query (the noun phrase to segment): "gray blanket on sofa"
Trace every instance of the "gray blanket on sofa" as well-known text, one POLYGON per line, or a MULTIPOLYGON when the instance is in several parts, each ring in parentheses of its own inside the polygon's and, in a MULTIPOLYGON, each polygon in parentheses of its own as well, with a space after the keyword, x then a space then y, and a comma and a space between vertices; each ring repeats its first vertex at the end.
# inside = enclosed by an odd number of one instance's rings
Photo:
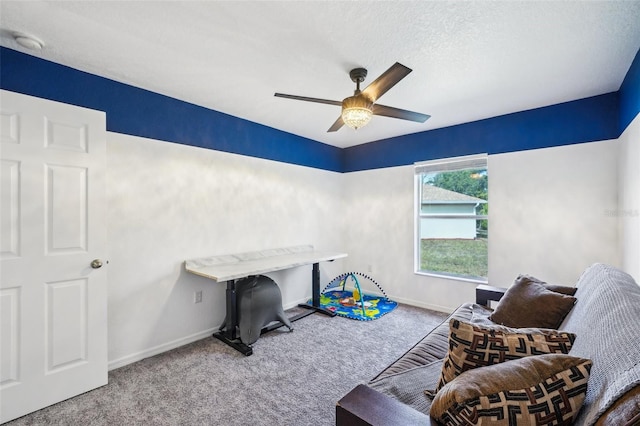
POLYGON ((640 384, 640 288, 630 275, 610 266, 596 263, 584 272, 577 283, 576 304, 560 328, 575 333, 577 337, 570 355, 592 359, 593 363, 584 404, 575 424, 582 425, 593 425, 602 413, 627 391, 640 384))

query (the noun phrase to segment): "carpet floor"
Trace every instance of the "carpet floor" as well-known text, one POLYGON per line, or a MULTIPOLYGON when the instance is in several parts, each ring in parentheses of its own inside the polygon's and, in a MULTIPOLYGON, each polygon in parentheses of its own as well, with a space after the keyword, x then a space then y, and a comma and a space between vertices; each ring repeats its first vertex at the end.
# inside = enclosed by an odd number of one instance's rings
MULTIPOLYGON (((46 408, 8 423, 7 426, 30 425, 306 425, 320 426, 335 424, 335 403, 356 385, 371 379, 445 319, 447 314, 400 304, 397 309, 375 321, 361 321, 315 314, 293 323, 294 331, 290 333, 285 327, 264 335, 252 345, 254 354, 247 358, 214 338, 207 338, 111 371, 108 385, 46 408)), ((286 313, 292 315, 300 311, 296 308, 286 313)))

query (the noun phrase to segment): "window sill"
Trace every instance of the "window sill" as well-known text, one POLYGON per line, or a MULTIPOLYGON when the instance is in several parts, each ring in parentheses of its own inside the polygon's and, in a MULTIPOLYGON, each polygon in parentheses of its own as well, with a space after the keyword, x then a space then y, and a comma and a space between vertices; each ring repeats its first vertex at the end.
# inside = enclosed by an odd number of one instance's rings
POLYGON ((418 275, 450 280, 478 284, 488 284, 488 279, 472 278, 465 277, 453 275, 441 274, 431 272, 419 271, 414 271, 415 274, 418 275))

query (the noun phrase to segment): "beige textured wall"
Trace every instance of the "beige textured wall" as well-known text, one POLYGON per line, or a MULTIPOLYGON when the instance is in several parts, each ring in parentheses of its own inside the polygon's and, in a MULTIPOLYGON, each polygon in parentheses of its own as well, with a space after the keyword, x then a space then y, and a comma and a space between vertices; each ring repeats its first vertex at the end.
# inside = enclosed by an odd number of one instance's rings
MULTIPOLYGON (((341 174, 266 160, 112 133, 107 134, 107 174, 109 265, 108 271, 109 323, 109 359, 111 368, 137 360, 208 335, 222 323, 225 315, 225 285, 185 272, 183 263, 186 259, 313 243, 319 249, 340 250, 344 222, 342 215, 341 174), (203 303, 194 304, 194 291, 203 290, 203 303)), ((311 266, 269 274, 280 286, 285 307, 293 305, 311 296, 311 266)), ((342 272, 341 261, 321 263, 321 281, 325 282, 342 272)))
MULTIPOLYGON (((617 218, 606 214, 617 207, 617 141, 598 142, 495 155, 489 156, 489 284, 508 287, 519 273, 528 273, 550 281, 573 285, 583 270, 592 263, 601 262, 620 265, 618 245, 617 218)), ((414 186, 412 166, 398 167, 345 174, 347 207, 346 250, 350 253, 346 263, 348 268, 361 271, 372 269, 371 273, 391 297, 403 302, 450 312, 460 304, 475 300, 475 284, 414 274, 414 186)))
POLYGON ((640 285, 640 116, 638 114, 619 139, 620 147, 618 164, 619 174, 619 204, 616 213, 620 222, 620 239, 623 269, 634 277, 640 285))

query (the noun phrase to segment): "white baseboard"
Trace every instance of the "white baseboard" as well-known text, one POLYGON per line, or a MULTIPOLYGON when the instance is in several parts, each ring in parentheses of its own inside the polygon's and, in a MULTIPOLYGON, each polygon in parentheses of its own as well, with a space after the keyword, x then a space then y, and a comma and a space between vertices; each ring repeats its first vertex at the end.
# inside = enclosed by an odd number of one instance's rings
MULTIPOLYGON (((214 332, 218 331, 218 328, 212 328, 191 335, 132 354, 109 362, 108 369, 113 370, 144 359, 179 347, 211 336, 214 332)), ((399 303, 400 303, 441 312, 450 313, 455 309, 443 306, 424 303, 410 299, 389 297, 399 303)), ((284 306, 285 310, 293 308, 302 303, 307 303, 308 298, 304 298, 297 301, 291 302, 284 306)))
POLYGON ((306 304, 307 302, 310 298, 305 298, 292 302, 290 302, 285 305, 283 305, 283 309, 286 310, 293 308, 298 306, 298 304, 306 304))
MULTIPOLYGON (((218 328, 212 328, 163 344, 114 360, 108 362, 108 370, 113 370, 144 359, 179 347, 211 336, 214 332, 218 331, 218 328)), ((297 301, 291 302, 284 307, 284 309, 289 309, 297 306, 298 304, 307 302, 308 298, 304 298, 297 301)))
POLYGON ((451 307, 432 304, 404 298, 397 298, 389 296, 390 299, 396 301, 400 303, 422 308, 432 310, 449 314, 453 312, 456 308, 451 308, 451 307))
POLYGON ((156 346, 152 348, 111 361, 108 364, 108 370, 112 370, 144 359, 165 352, 210 336, 215 332, 218 331, 218 328, 211 328, 167 343, 156 346))

